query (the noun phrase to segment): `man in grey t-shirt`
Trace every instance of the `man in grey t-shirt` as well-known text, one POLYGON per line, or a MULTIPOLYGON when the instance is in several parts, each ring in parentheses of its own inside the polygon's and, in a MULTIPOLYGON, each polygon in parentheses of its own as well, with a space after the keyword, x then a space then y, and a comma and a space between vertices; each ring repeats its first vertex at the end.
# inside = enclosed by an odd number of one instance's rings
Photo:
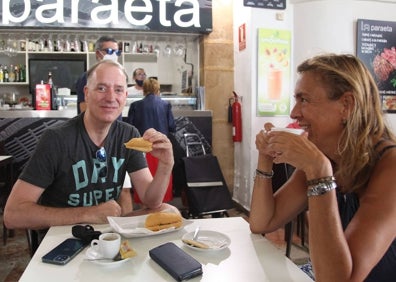
POLYGON ((87 109, 84 114, 67 121, 57 128, 50 128, 42 135, 35 152, 14 186, 5 208, 4 219, 6 226, 11 229, 23 228, 40 229, 56 225, 68 225, 82 223, 107 223, 107 216, 119 216, 132 214, 132 205, 129 191, 123 193, 122 185, 126 172, 130 176, 135 190, 139 197, 147 208, 145 212, 158 211, 172 206, 162 203, 174 162, 172 144, 165 135, 153 129, 148 129, 141 137, 153 143, 152 155, 160 159, 156 174, 152 176, 147 166, 143 153, 125 148, 124 143, 133 137, 139 137, 139 132, 129 124, 117 120, 125 104, 127 95, 127 75, 122 65, 110 60, 103 60, 88 71, 85 92, 87 109))

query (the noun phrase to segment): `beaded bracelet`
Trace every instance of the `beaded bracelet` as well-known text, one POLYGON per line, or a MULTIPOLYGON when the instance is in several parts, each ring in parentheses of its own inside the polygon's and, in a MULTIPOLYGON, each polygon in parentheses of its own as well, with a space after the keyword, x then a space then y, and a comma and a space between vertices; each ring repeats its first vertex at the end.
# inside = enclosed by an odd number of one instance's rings
POLYGON ((274 172, 272 169, 271 172, 265 172, 258 169, 256 169, 254 177, 255 180, 256 178, 257 177, 266 179, 270 179, 274 176, 274 172))

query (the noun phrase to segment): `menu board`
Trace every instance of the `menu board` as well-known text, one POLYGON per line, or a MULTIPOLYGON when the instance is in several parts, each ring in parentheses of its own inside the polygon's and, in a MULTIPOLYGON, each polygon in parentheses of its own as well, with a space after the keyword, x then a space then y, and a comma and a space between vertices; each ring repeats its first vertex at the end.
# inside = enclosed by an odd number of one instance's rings
POLYGON ((366 65, 372 74, 378 86, 381 97, 383 110, 392 113, 396 113, 396 22, 360 19, 357 22, 357 55, 366 65))

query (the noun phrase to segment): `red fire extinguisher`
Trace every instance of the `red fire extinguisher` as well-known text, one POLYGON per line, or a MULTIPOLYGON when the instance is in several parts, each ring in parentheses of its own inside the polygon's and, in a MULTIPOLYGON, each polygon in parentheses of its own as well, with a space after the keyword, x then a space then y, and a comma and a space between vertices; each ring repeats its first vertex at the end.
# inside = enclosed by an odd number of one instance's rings
POLYGON ((234 102, 232 105, 232 115, 233 135, 233 141, 236 142, 241 142, 242 140, 242 122, 241 109, 241 105, 238 100, 238 96, 233 90, 234 98, 234 102))

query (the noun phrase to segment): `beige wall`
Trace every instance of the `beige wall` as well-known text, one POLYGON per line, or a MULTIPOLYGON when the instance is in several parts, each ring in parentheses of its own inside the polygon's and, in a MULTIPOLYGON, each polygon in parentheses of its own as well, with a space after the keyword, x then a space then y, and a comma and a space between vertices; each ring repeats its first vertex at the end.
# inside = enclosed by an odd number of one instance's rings
POLYGON ((213 25, 213 31, 208 35, 204 36, 200 44, 200 48, 201 52, 200 56, 201 60, 200 65, 200 85, 205 85, 205 108, 213 111, 213 154, 218 157, 223 174, 230 190, 232 190, 233 184, 234 151, 232 139, 232 126, 228 122, 228 102, 232 95, 234 88, 233 30, 233 9, 232 0, 212 1, 213 25))

